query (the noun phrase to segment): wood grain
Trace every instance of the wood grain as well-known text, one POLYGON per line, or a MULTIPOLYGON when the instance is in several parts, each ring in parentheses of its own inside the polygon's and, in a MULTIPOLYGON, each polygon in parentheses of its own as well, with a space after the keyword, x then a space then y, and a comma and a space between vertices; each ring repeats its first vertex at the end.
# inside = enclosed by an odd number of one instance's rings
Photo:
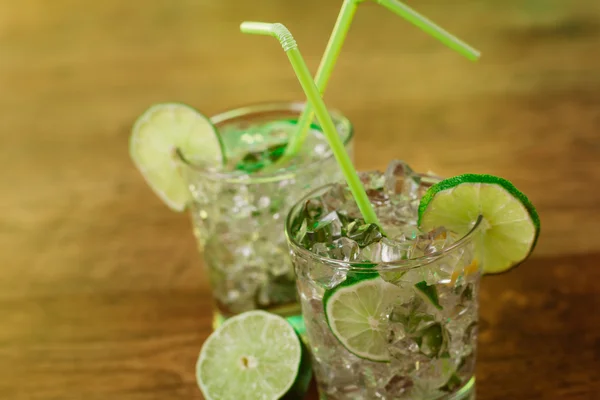
MULTIPOLYGON (((210 331, 210 296, 186 215, 170 213, 149 190, 127 157, 130 125, 153 102, 174 100, 190 103, 208 115, 238 105, 263 101, 302 99, 302 93, 282 51, 273 40, 241 35, 237 27, 242 20, 281 21, 293 32, 310 67, 315 69, 340 6, 340 1, 139 0, 90 2, 81 0, 0 0, 0 333, 0 398, 13 400, 202 399, 192 374, 197 352, 210 331)), ((592 0, 466 0, 460 1, 414 0, 409 3, 484 52, 479 63, 468 62, 374 4, 361 6, 327 93, 327 104, 343 111, 356 125, 356 165, 361 169, 383 168, 390 158, 404 158, 419 170, 431 170, 444 175, 471 172, 498 174, 512 180, 537 206, 544 226, 535 256, 510 274, 485 278, 481 301, 482 323, 478 364, 478 400, 595 399, 600 391, 600 284, 600 236, 596 232, 600 223, 600 3, 592 0)))

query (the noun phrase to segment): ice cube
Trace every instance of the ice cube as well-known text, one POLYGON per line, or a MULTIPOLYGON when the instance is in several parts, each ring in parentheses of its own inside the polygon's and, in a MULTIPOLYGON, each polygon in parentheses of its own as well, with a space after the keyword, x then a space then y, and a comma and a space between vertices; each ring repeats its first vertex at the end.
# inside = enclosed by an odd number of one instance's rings
POLYGON ((328 210, 335 210, 340 211, 345 209, 348 203, 355 203, 351 193, 350 193, 348 188, 346 186, 339 184, 334 184, 322 197, 322 203, 324 207, 328 210))
POLYGON ((329 257, 329 250, 328 246, 324 243, 316 243, 312 246, 311 250, 313 253, 319 256, 325 257, 329 257))
POLYGON ((420 351, 428 357, 433 358, 440 356, 442 354, 448 349, 449 335, 446 329, 441 324, 437 322, 420 331, 420 338, 416 341, 419 343, 420 351))
POLYGON ((442 251, 446 245, 447 233, 444 227, 440 227, 433 230, 425 234, 418 236, 416 246, 424 255, 430 255, 442 251))
POLYGON ((367 261, 376 263, 381 261, 381 242, 374 242, 364 247, 361 251, 359 257, 363 261, 367 261))
POLYGON ((346 280, 347 274, 347 270, 341 269, 337 269, 330 278, 326 284, 326 289, 331 289, 346 280))
POLYGON ((414 396, 418 392, 420 397, 416 397, 414 398, 437 399, 444 394, 439 389, 446 385, 452 376, 456 371, 456 366, 453 359, 447 358, 439 358, 423 364, 419 369, 415 370, 412 376, 415 386, 413 389, 415 390, 414 396))
POLYGON ((390 328, 388 334, 388 343, 392 344, 396 342, 405 338, 406 334, 404 324, 405 319, 403 315, 399 315, 395 314, 393 308, 389 316, 390 325, 389 323, 390 328))
POLYGON ((409 259, 411 256, 413 245, 413 243, 407 242, 398 242, 391 240, 387 238, 383 238, 380 242, 381 246, 381 255, 380 257, 382 262, 392 262, 396 261, 409 259))
POLYGON ((394 305, 389 314, 390 321, 396 324, 401 324, 404 332, 409 336, 419 336, 421 331, 426 329, 435 323, 435 317, 427 313, 427 307, 423 300, 419 297, 405 297, 402 302, 394 305))
POLYGON ((387 399, 398 398, 402 395, 409 391, 413 387, 413 382, 411 378, 406 376, 395 375, 387 382, 384 388, 385 393, 381 399, 387 399))
POLYGON ((307 200, 304 206, 304 211, 307 217, 312 220, 316 220, 320 218, 324 213, 324 205, 321 199, 315 198, 307 200))
POLYGON ((410 241, 414 241, 420 235, 419 229, 415 226, 410 225, 406 226, 401 226, 397 231, 397 235, 392 239, 397 242, 410 241))
POLYGON ((371 189, 367 189, 366 193, 371 203, 380 208, 385 205, 389 203, 389 197, 383 190, 371 189))
POLYGON ((472 283, 459 282, 461 283, 455 286, 447 285, 440 285, 440 301, 447 310, 451 310, 449 316, 452 318, 459 318, 470 310, 473 304, 474 289, 472 283))
MULTIPOLYGON (((395 373, 389 366, 384 363, 369 363, 363 365, 360 369, 359 385, 365 388, 372 389, 376 389, 381 387, 387 383, 395 373)), ((374 398, 370 389, 364 397, 362 395, 360 398, 367 398, 371 399, 374 398)))
POLYGON ((369 171, 365 172, 360 172, 359 177, 364 186, 366 191, 371 191, 369 190, 378 191, 384 188, 385 184, 385 176, 379 171, 369 171))
POLYGON ((332 248, 330 251, 331 256, 336 259, 349 262, 357 260, 359 255, 360 251, 358 244, 353 240, 346 237, 342 237, 332 242, 332 248))
POLYGON ((321 218, 318 222, 308 229, 306 236, 312 243, 320 242, 329 243, 335 239, 340 237, 342 233, 342 229, 343 223, 336 211, 332 211, 332 212, 321 218))
POLYGON ((311 271, 309 272, 310 278, 316 282, 321 288, 326 289, 330 289, 336 286, 342 282, 346 280, 347 270, 339 269, 334 271, 331 267, 327 267, 320 265, 316 265, 311 267, 311 271))
MULTIPOLYGON (((440 262, 432 262, 432 263, 410 269, 403 277, 403 281, 407 283, 411 283, 414 285, 423 281, 428 285, 436 285, 442 283, 449 282, 451 274, 442 269, 440 262)), ((420 255, 417 248, 413 253, 413 257, 420 255)))
MULTIPOLYGON (((346 279, 347 270, 343 269, 334 269, 334 267, 317 262, 315 262, 309 267, 308 277, 319 284, 319 286, 325 289, 331 289, 346 279)), ((324 243, 315 243, 311 250, 316 255, 329 258, 335 258, 332 253, 338 249, 324 243)))
POLYGON ((375 224, 364 224, 358 226, 350 232, 347 232, 347 237, 351 239, 358 243, 359 247, 364 247, 372 243, 377 241, 382 238, 382 234, 380 228, 375 224))
POLYGON ((463 342, 468 346, 472 346, 476 344, 478 332, 478 322, 474 321, 465 329, 465 333, 463 337, 463 342))
POLYGON ((419 352, 419 346, 412 337, 406 337, 397 341, 388 347, 390 355, 392 356, 392 366, 395 370, 404 374, 408 374, 412 372, 420 365, 429 361, 429 358, 419 352))
POLYGON ((394 160, 389 163, 384 176, 385 180, 384 189, 390 194, 402 194, 409 198, 417 198, 419 193, 418 191, 420 186, 421 179, 419 175, 413 172, 411 168, 404 161, 398 160, 394 160))

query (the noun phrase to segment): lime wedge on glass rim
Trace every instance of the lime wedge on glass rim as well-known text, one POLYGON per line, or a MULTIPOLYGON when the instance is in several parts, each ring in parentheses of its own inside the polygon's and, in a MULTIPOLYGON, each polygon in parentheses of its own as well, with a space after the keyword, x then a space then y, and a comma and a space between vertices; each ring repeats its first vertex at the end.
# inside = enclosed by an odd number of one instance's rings
POLYGON ((437 227, 442 226, 463 236, 469 232, 480 215, 483 217, 480 232, 479 252, 484 273, 499 273, 509 270, 524 261, 534 249, 540 232, 540 222, 537 212, 527 197, 511 183, 505 179, 490 175, 466 174, 443 180, 431 187, 421 199, 418 216, 419 229, 426 232, 437 227))
MULTIPOLYGON (((425 232, 441 226, 460 234, 467 235, 481 214, 483 223, 479 239, 481 263, 485 273, 496 273, 505 271, 523 262, 534 249, 540 230, 539 218, 531 202, 507 180, 493 176, 468 174, 444 180, 431 187, 421 200, 419 210, 419 228, 425 232)), ((326 291, 323 299, 325 315, 331 331, 345 348, 360 358, 381 362, 390 362, 390 356, 387 349, 387 308, 400 295, 399 288, 387 282, 376 272, 368 273, 350 273, 345 281, 333 288, 326 291)), ((432 293, 422 281, 414 286, 438 308, 437 293, 432 293)))
POLYGON ((151 188, 165 203, 170 209, 183 212, 189 200, 189 192, 184 178, 179 171, 181 167, 177 151, 181 152, 188 160, 205 165, 222 165, 225 161, 225 151, 220 137, 216 129, 209 119, 194 109, 186 105, 177 103, 163 103, 152 106, 137 119, 133 127, 130 139, 130 155, 136 165, 151 188))
POLYGON ((196 374, 197 382, 206 400, 255 400, 302 399, 308 387, 312 374, 308 352, 292 326, 282 317, 263 311, 255 310, 243 313, 226 320, 219 328, 210 335, 203 345, 196 364, 196 374))

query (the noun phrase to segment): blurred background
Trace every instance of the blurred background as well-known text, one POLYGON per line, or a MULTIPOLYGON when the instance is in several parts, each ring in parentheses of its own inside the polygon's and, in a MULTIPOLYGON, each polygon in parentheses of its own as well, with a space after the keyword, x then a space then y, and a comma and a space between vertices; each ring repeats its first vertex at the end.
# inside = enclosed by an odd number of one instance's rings
MULTIPOLYGON (((208 115, 244 104, 275 100, 304 100, 303 94, 284 53, 274 40, 240 34, 239 23, 245 20, 282 22, 292 31, 311 70, 315 72, 342 1, 326 0, 103 0, 0 0, 0 299, 0 397, 7 399, 96 399, 112 394, 120 399, 199 398, 191 370, 197 350, 211 327, 196 315, 207 314, 210 301, 187 214, 173 214, 154 196, 130 161, 127 143, 133 121, 152 103, 170 101, 186 102, 208 115)), ((382 169, 392 157, 404 159, 417 170, 430 170, 445 176, 468 172, 503 175, 530 196, 540 213, 543 231, 534 258, 556 264, 600 252, 600 238, 595 232, 600 223, 600 3, 596 0, 412 0, 406 2, 483 53, 480 62, 470 62, 376 4, 361 5, 325 95, 326 104, 343 112, 356 126, 355 159, 358 169, 382 169)), ((555 279, 573 279, 562 269, 555 269, 555 279)), ((507 303, 527 308, 516 293, 507 303)), ((501 318, 490 304, 487 316, 501 318)), ((565 310, 560 308, 547 318, 559 318, 565 310)), ((520 276, 520 281, 535 280, 533 274, 520 276)), ((488 388, 503 386, 488 379, 488 388)), ((533 385, 528 398, 540 393, 533 385)), ((544 371, 530 379, 543 380, 544 371)), ((588 288, 585 277, 576 277, 588 288)))

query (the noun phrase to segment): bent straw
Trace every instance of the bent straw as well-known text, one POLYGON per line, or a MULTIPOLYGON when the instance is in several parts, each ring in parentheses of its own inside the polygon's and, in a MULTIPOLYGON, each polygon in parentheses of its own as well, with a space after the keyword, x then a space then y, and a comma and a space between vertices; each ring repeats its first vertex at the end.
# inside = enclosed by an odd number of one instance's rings
MULTIPOLYGON (((357 9, 358 5, 361 0, 344 0, 320 63, 315 78, 315 83, 321 95, 324 94, 326 87, 338 58, 357 9)), ((282 165, 298 153, 306 137, 310 125, 315 115, 310 103, 307 102, 298 122, 298 127, 296 132, 292 135, 283 155, 275 164, 282 165)))
MULTIPOLYGON (((315 82, 322 96, 323 94, 340 52, 359 4, 369 0, 344 0, 342 7, 315 77, 315 82)), ((475 61, 480 57, 480 52, 406 5, 396 0, 371 0, 397 14, 470 60, 475 61)), ((292 135, 283 155, 276 164, 281 165, 295 155, 300 149, 304 141, 310 125, 314 117, 314 112, 309 102, 300 117, 296 133, 292 135)))
POLYGON ((243 22, 240 27, 242 32, 252 34, 273 36, 278 39, 287 55, 310 104, 311 104, 320 123, 326 138, 341 169, 353 196, 366 223, 373 223, 380 226, 378 219, 357 173, 339 136, 326 106, 323 101, 318 89, 292 35, 286 27, 279 23, 243 22))

